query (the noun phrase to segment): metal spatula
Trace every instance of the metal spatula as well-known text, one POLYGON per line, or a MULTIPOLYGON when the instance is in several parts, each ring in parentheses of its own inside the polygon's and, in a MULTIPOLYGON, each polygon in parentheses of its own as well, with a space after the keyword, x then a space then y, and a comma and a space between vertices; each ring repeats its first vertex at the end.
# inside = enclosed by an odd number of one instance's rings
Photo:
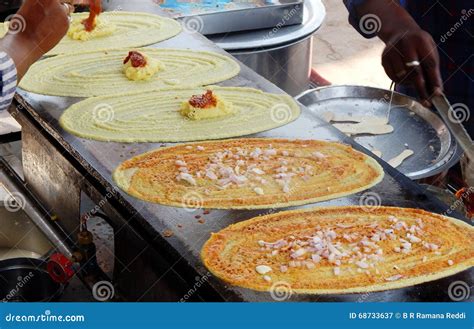
POLYGON ((467 158, 472 162, 474 162, 474 145, 473 141, 467 132, 462 124, 459 120, 455 120, 456 116, 452 107, 444 94, 440 96, 435 96, 432 98, 432 102, 436 109, 437 109, 443 120, 451 132, 461 148, 463 149, 467 158))

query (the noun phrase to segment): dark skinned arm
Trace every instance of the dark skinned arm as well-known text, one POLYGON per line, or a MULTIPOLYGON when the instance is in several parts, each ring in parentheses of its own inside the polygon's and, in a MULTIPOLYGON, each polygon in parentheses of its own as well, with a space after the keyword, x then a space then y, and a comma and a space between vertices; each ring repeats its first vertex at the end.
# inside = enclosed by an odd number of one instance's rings
POLYGON ((397 3, 391 0, 367 0, 357 8, 357 14, 363 20, 365 15, 370 14, 375 15, 381 20, 380 29, 377 35, 386 45, 382 55, 382 64, 387 74, 393 81, 403 84, 413 84, 425 106, 429 106, 429 98, 433 95, 442 93, 443 89, 443 85, 439 67, 439 56, 436 45, 430 34, 420 28, 407 11, 397 3), (418 60, 422 66, 415 68, 408 68, 405 63, 418 60))
POLYGON ((15 20, 18 28, 18 32, 7 33, 5 37, 0 40, 0 50, 6 52, 12 59, 16 65, 18 81, 22 78, 30 66, 51 49, 59 42, 66 33, 69 26, 68 13, 74 8, 70 5, 66 6, 62 3, 70 1, 50 0, 26 0, 17 13, 17 18, 11 20, 12 25, 15 20))

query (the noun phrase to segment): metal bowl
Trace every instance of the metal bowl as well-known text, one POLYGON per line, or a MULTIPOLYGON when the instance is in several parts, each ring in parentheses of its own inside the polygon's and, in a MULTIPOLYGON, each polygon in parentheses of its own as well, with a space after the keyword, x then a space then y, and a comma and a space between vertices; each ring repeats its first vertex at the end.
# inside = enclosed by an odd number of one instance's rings
POLYGON ((42 260, 31 258, 13 258, 6 260, 0 261, 0 297, 2 302, 46 302, 55 300, 63 293, 64 286, 52 280, 46 269, 46 262, 42 260))
POLYGON ((243 63, 291 95, 294 96, 309 88, 312 60, 312 36, 323 23, 326 13, 323 3, 319 0, 306 0, 304 4, 303 24, 249 31, 212 35, 207 36, 211 41, 231 54, 243 63))
POLYGON ((22 196, 16 194, 14 195, 6 194, 4 202, 0 201, 0 260, 23 257, 34 258, 40 258, 46 255, 53 247, 51 243, 41 231, 31 220, 21 208, 22 208, 25 201, 22 196), (14 201, 13 197, 18 200, 14 201))
MULTIPOLYGON (((411 179, 419 179, 432 176, 448 169, 459 161, 462 152, 444 123, 439 116, 412 98, 394 91, 390 115, 390 123, 394 128, 393 133, 382 135, 362 135, 352 136, 355 141, 370 150, 378 150, 382 152, 382 159, 388 160, 400 154, 407 146, 416 153, 412 156, 406 159, 397 169, 411 179)), ((387 116, 391 95, 391 91, 383 89, 361 86, 339 85, 341 86, 330 86, 309 90, 296 97, 298 101, 302 103, 318 116, 327 111, 343 113, 350 115, 362 115, 387 116)))

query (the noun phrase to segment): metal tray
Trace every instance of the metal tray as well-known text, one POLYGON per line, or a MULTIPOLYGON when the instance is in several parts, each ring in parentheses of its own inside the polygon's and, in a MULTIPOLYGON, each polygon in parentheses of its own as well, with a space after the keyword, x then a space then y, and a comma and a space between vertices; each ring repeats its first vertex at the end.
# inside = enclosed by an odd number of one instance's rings
MULTIPOLYGON (((415 154, 406 159, 397 169, 412 179, 418 179, 432 176, 449 168, 457 162, 462 153, 443 121, 434 113, 413 99, 405 95, 394 92, 390 114, 390 124, 395 128, 393 133, 382 135, 360 135, 354 136, 354 140, 370 150, 376 149, 382 152, 382 159, 387 161, 401 153, 408 146, 415 154)), ((342 113, 350 115, 366 115, 385 116, 388 112, 391 91, 382 89, 360 86, 330 86, 309 90, 297 96, 298 101, 305 105, 315 114, 320 115, 326 111, 342 113)))
MULTIPOLYGON (((290 25, 301 24, 303 19, 303 4, 304 0, 211 0, 193 1, 171 0, 153 0, 153 2, 172 17, 182 19, 184 27, 190 29, 194 30, 205 35, 209 34, 226 33, 232 32, 289 26, 290 25)), ((104 1, 104 10, 116 10, 116 1, 110 0, 104 1)))
POLYGON ((211 41, 227 51, 261 51, 265 49, 284 46, 310 36, 321 26, 326 15, 326 10, 321 0, 305 0, 304 5, 302 24, 287 26, 280 28, 273 29, 273 28, 250 31, 240 33, 220 34, 208 36, 211 41))

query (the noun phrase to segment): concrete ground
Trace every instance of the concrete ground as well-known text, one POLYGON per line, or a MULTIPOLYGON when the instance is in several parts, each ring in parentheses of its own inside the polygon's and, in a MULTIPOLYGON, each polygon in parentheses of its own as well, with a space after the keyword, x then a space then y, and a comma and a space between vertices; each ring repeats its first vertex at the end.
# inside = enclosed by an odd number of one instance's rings
POLYGON ((313 58, 313 68, 324 78, 334 84, 352 84, 372 86, 389 89, 390 83, 390 79, 387 77, 381 64, 381 54, 384 48, 384 44, 378 38, 368 39, 363 38, 348 22, 348 12, 344 5, 342 0, 323 0, 327 12, 325 21, 322 26, 314 35, 313 58))

